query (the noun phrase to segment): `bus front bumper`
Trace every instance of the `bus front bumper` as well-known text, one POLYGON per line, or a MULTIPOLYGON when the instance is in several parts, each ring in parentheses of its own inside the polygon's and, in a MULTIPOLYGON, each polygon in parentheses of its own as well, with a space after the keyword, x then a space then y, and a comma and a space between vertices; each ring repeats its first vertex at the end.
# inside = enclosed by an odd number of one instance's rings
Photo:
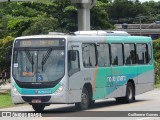
POLYGON ((14 104, 18 104, 29 103, 51 103, 49 104, 54 103, 68 103, 67 92, 66 94, 62 93, 55 94, 51 94, 35 95, 29 95, 15 94, 12 90, 11 92, 12 100, 14 104))

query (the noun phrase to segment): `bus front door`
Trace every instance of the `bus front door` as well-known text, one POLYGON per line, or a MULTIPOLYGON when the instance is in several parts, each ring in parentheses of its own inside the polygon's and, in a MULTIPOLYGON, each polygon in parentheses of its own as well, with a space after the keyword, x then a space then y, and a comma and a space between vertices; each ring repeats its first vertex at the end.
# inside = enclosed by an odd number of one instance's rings
POLYGON ((81 76, 82 76, 80 70, 80 60, 79 53, 80 49, 79 45, 77 45, 67 44, 69 45, 68 48, 69 48, 68 53, 68 80, 69 94, 70 98, 69 96, 69 101, 72 102, 79 102, 80 99, 81 101, 81 83, 82 85, 81 80, 82 79, 81 76))

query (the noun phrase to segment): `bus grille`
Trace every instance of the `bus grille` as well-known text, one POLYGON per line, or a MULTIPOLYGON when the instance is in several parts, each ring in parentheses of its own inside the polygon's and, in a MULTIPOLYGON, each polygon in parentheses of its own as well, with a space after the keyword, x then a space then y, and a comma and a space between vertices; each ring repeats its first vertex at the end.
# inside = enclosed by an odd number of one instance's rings
POLYGON ((31 103, 33 99, 40 99, 42 103, 48 102, 50 100, 51 96, 22 96, 22 99, 26 102, 31 103))

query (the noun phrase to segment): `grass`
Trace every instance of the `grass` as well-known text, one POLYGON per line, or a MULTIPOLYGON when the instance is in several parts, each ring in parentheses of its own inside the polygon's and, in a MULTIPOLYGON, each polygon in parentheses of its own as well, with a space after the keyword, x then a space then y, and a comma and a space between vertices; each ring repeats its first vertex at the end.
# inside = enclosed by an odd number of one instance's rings
POLYGON ((12 102, 10 92, 6 92, 8 93, 0 93, 0 108, 9 107, 14 105, 12 102))
POLYGON ((155 88, 160 88, 160 83, 158 84, 157 85, 156 83, 155 88))

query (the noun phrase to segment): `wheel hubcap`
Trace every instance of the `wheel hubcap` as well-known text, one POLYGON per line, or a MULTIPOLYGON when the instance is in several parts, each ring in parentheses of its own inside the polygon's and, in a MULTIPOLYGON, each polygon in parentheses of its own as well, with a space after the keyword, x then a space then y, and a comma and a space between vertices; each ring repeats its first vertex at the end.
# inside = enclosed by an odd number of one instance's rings
POLYGON ((132 90, 132 89, 133 88, 129 87, 128 92, 128 97, 130 101, 133 97, 132 90))
POLYGON ((82 96, 82 102, 83 106, 87 106, 88 100, 87 95, 83 93, 82 96))

